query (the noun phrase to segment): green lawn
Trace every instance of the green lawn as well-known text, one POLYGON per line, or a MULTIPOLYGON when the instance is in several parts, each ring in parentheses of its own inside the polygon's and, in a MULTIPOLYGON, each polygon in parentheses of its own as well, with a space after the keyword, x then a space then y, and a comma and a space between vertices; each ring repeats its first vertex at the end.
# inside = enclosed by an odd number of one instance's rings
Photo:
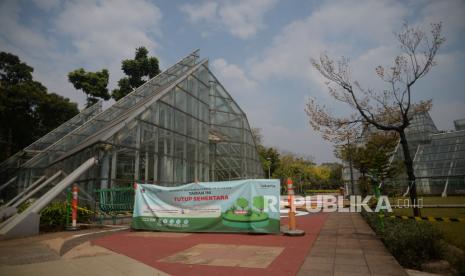
MULTIPOLYGON (((442 232, 446 241, 459 247, 465 250, 465 222, 429 222, 442 232)), ((441 217, 458 218, 465 218, 465 208, 421 208, 421 216, 441 217)), ((439 197, 423 197, 423 204, 465 204, 465 196, 454 196, 445 198, 439 197)), ((395 214, 398 215, 412 216, 412 208, 403 208, 401 209, 393 209, 395 214)), ((390 199, 392 205, 397 205, 397 198, 390 199)))
MULTIPOLYGON (((423 200, 423 204, 425 205, 432 204, 465 204, 465 196, 451 196, 443 198, 444 197, 436 196, 419 196, 418 198, 423 200)), ((406 197, 392 197, 394 198, 389 198, 391 205, 397 205, 400 198, 400 202, 404 202, 404 200, 408 200, 410 198, 406 197)))

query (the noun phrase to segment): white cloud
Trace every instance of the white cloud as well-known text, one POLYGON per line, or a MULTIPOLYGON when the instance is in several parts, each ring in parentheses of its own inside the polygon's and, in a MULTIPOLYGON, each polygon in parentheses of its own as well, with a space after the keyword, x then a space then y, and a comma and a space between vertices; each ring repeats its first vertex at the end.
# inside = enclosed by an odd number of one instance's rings
POLYGON ((215 59, 212 63, 212 69, 215 74, 225 86, 230 91, 239 97, 250 97, 252 93, 256 93, 257 85, 255 81, 248 78, 243 70, 239 66, 232 64, 228 64, 226 60, 221 58, 219 59, 215 59))
POLYGON ((290 127, 281 121, 282 117, 291 115, 299 117, 304 116, 303 108, 298 107, 289 112, 287 104, 281 100, 270 96, 267 90, 251 77, 239 66, 234 64, 230 64, 224 59, 220 58, 214 60, 211 64, 212 71, 245 112, 252 127, 260 127, 264 138, 264 144, 270 146, 275 147, 281 150, 293 152, 302 155, 307 155, 318 156, 318 162, 334 161, 334 158, 330 143, 325 141, 308 127, 290 127))
POLYGON ((327 51, 331 54, 342 55, 361 55, 360 51, 372 45, 391 44, 393 36, 393 30, 396 26, 396 22, 401 22, 406 13, 404 7, 392 1, 362 1, 358 2, 338 1, 332 1, 323 5, 304 19, 295 21, 286 26, 273 40, 272 45, 266 50, 261 58, 251 62, 252 72, 255 77, 264 80, 274 77, 304 80, 312 80, 318 83, 321 78, 311 66, 309 58, 318 58, 322 52, 327 51), (368 17, 375 20, 367 20, 368 17))
POLYGON ((463 34, 463 30, 465 27, 465 2, 460 0, 450 0, 446 1, 429 1, 424 7, 421 11, 421 16, 420 22, 424 27, 433 22, 443 22, 443 35, 447 38, 448 42, 455 42, 463 38, 463 35, 457 35, 459 34, 463 34))
MULTIPOLYGON (((314 96, 339 114, 348 108, 329 100, 323 77, 311 66, 309 58, 317 58, 325 51, 332 57, 347 56, 351 58, 352 77, 368 87, 377 88, 383 83, 377 79, 374 69, 377 65, 391 65, 393 58, 400 52, 394 35, 400 28, 406 18, 428 30, 429 23, 442 21, 445 35, 449 38, 438 56, 438 67, 433 68, 427 77, 416 85, 415 92, 419 99, 433 98, 434 107, 431 113, 439 128, 443 128, 442 124, 447 123, 446 128, 450 128, 453 119, 464 116, 463 107, 465 100, 463 93, 463 81, 457 72, 463 72, 463 53, 442 53, 447 50, 448 42, 462 40, 465 27, 465 3, 461 1, 440 2, 436 1, 412 2, 408 3, 389 1, 327 1, 311 12, 308 17, 291 22, 275 35, 270 46, 263 51, 261 56, 249 59, 248 64, 251 76, 259 83, 264 83, 274 79, 290 83, 297 82, 308 88, 308 96, 314 96), (444 100, 444 97, 459 100, 457 104, 451 104, 452 100, 444 100)), ((325 160, 332 155, 332 147, 326 142, 322 141, 318 133, 311 130, 308 124, 302 125, 306 130, 299 131, 282 124, 278 127, 270 121, 262 122, 265 137, 270 136, 271 144, 280 145, 290 150, 301 149, 325 160), (297 138, 292 135, 301 135, 306 138, 297 138), (310 144, 316 145, 310 149, 310 144)), ((300 121, 304 114, 296 111, 295 115, 289 115, 288 121, 300 121)), ((287 93, 301 93, 297 91, 287 93)))
POLYGON ((316 133, 309 128, 290 129, 286 126, 274 124, 261 125, 265 145, 271 146, 283 151, 289 151, 302 156, 309 156, 316 157, 315 161, 319 163, 328 162, 334 162, 334 155, 331 143, 325 141, 316 133))
POLYGON ((447 101, 441 101, 434 103, 430 113, 431 116, 438 129, 443 130, 450 130, 454 129, 453 121, 459 119, 465 119, 465 110, 463 102, 455 101, 451 101, 445 100, 447 101), (443 111, 447 110, 447 112, 443 111))
POLYGON ((158 7, 147 1, 142 0, 138 1, 130 1, 117 0, 113 1, 97 1, 99 2, 88 1, 70 2, 65 5, 64 10, 60 14, 56 20, 55 25, 58 31, 63 34, 70 37, 73 44, 76 47, 78 56, 88 61, 96 57, 101 65, 103 60, 109 62, 117 60, 123 57, 131 56, 136 46, 145 46, 151 49, 156 49, 158 46, 151 36, 160 32, 158 26, 162 16, 158 7))
POLYGON ((37 56, 53 47, 52 43, 37 30, 32 27, 26 26, 20 23, 20 15, 21 7, 19 2, 13 1, 5 1, 0 3, 0 44, 5 50, 14 49, 18 49, 30 55, 37 56))
POLYGON ((242 39, 247 39, 255 36, 257 32, 265 28, 264 19, 264 15, 275 6, 278 0, 257 0, 253 1, 243 0, 238 1, 223 1, 218 3, 210 1, 197 4, 187 4, 180 6, 180 10, 186 14, 187 14, 189 22, 196 23, 205 22, 212 28, 226 28, 232 35, 242 39))
POLYGON ((180 6, 180 10, 188 15, 188 20, 194 23, 196 23, 200 22, 204 20, 207 21, 212 19, 217 15, 218 3, 214 2, 203 2, 205 3, 197 4, 198 5, 191 4, 187 4, 180 6))
POLYGON ((88 70, 100 70, 106 67, 110 72, 110 88, 114 87, 117 81, 122 75, 120 61, 125 58, 132 58, 136 47, 144 46, 149 49, 152 56, 160 47, 155 38, 161 37, 160 23, 162 16, 161 12, 157 6, 146 0, 125 1, 121 0, 94 0, 92 1, 73 1, 56 3, 52 1, 35 1, 37 8, 46 11, 53 10, 53 17, 46 19, 39 17, 32 17, 31 22, 39 20, 37 26, 21 19, 23 8, 28 4, 12 1, 1 1, 0 6, 0 45, 2 50, 9 51, 17 55, 34 68, 34 77, 48 87, 50 91, 56 92, 82 104, 86 101, 83 93, 74 89, 67 79, 67 72, 82 67, 88 70))
POLYGON ((48 12, 60 6, 60 0, 33 0, 33 3, 40 9, 44 11, 48 12))

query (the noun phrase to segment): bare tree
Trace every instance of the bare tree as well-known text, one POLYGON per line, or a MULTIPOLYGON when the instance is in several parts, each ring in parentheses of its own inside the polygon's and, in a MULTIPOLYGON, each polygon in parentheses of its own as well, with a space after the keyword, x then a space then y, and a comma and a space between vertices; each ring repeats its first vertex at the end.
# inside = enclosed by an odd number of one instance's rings
MULTIPOLYGON (((355 129, 361 125, 370 125, 382 131, 393 131, 398 133, 404 157, 404 162, 408 178, 411 200, 417 203, 417 198, 413 162, 405 132, 415 114, 428 111, 431 107, 431 100, 421 101, 416 103, 412 103, 412 88, 417 81, 425 76, 436 63, 435 58, 438 50, 445 40, 441 35, 442 23, 431 24, 431 36, 426 35, 420 28, 410 27, 406 22, 401 32, 396 35, 402 53, 395 57, 393 65, 387 68, 380 66, 376 67, 375 72, 386 84, 387 88, 381 91, 363 87, 359 82, 352 80, 350 70, 348 58, 343 57, 336 61, 325 54, 321 55, 319 60, 312 59, 312 64, 326 80, 330 95, 335 99, 350 106, 355 112, 346 118, 339 118, 331 114, 326 107, 318 104, 312 99, 307 103, 306 110, 309 117, 311 126, 322 133, 324 138, 330 140, 341 140, 341 134, 348 129, 355 129)), ((413 210, 415 216, 420 216, 420 210, 415 206, 413 210)))

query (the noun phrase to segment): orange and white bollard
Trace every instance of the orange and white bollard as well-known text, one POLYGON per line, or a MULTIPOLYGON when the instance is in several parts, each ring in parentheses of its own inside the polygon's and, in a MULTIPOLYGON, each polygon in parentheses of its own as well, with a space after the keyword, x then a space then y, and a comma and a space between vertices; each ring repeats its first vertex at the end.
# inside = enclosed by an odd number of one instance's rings
POLYGON ((289 220, 289 230, 295 230, 296 228, 296 223, 295 214, 296 208, 295 210, 294 191, 292 179, 288 178, 287 181, 288 198, 289 210, 288 214, 289 220))
POLYGON ((78 203, 78 193, 79 189, 77 184, 74 184, 72 190, 71 213, 72 220, 72 224, 69 230, 76 230, 78 229, 77 224, 78 203))
POLYGON ((298 230, 296 224, 296 215, 295 196, 294 189, 292 180, 288 177, 287 182, 288 198, 289 210, 288 214, 289 224, 289 228, 287 231, 283 231, 285 235, 292 236, 301 236, 306 234, 303 230, 298 230))

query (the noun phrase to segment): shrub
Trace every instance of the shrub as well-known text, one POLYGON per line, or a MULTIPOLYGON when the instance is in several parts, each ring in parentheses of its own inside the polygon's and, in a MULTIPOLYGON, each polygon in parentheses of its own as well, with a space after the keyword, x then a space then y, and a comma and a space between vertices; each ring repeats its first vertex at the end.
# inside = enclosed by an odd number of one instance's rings
POLYGON ((341 191, 338 189, 313 189, 309 190, 305 190, 306 194, 317 194, 334 193, 338 193, 341 191))
POLYGON ((66 222, 66 206, 64 202, 53 202, 41 211, 40 223, 42 227, 51 228, 53 228, 64 227, 66 222))
MULTIPOLYGON (((40 223, 42 229, 48 230, 52 230, 63 229, 66 225, 66 202, 55 201, 50 204, 45 208, 41 211, 40 223)), ((89 209, 85 208, 78 208, 78 214, 77 218, 79 223, 89 223, 92 216, 92 212, 89 209)))
POLYGON ((442 256, 443 248, 440 242, 441 236, 440 232, 427 222, 386 218, 381 220, 377 214, 363 214, 370 225, 381 238, 385 245, 402 266, 410 268, 420 268, 422 263, 432 260, 438 259, 442 256))
POLYGON ((33 200, 29 199, 18 206, 17 211, 19 213, 23 212, 23 211, 31 206, 33 202, 33 200))
POLYGON ((358 184, 359 182, 359 189, 362 196, 362 197, 366 197, 370 191, 371 182, 369 178, 365 176, 361 176, 359 179, 358 184))

